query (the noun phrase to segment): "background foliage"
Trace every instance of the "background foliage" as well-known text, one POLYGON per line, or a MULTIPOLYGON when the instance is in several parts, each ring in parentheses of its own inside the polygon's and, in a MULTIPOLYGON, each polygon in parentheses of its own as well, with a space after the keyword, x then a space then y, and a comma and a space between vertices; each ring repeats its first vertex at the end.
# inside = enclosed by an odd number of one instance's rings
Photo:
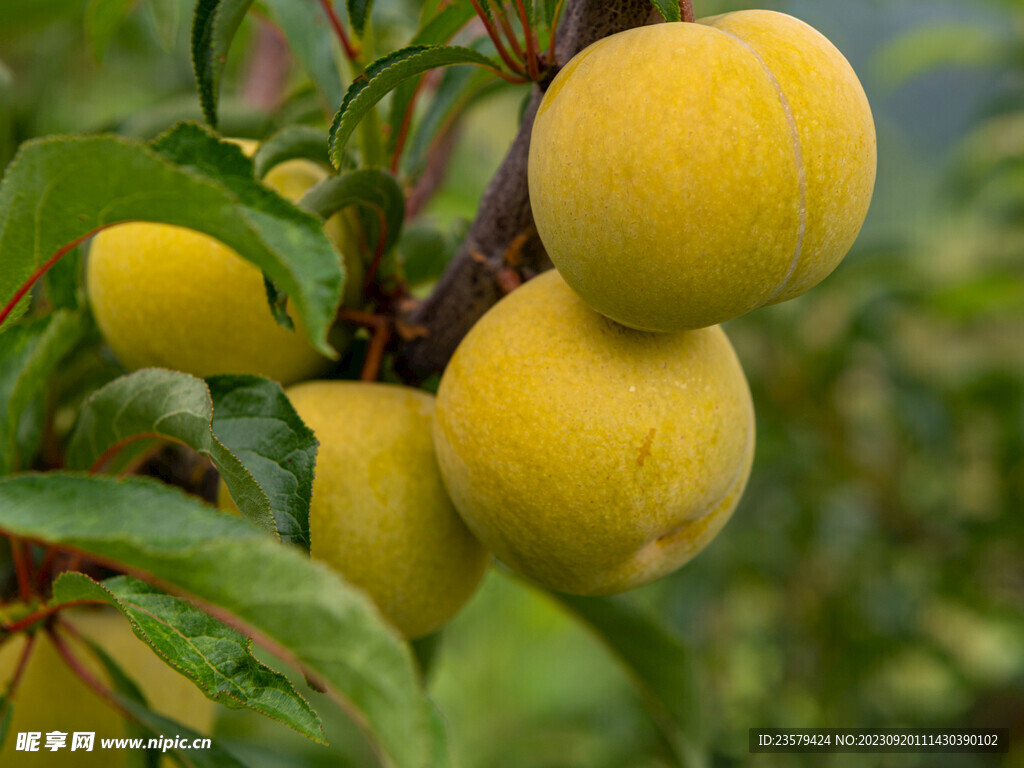
MULTIPOLYGON (((734 320, 727 326, 750 379, 758 416, 758 445, 751 485, 732 522, 706 552, 675 575, 629 595, 678 630, 691 647, 703 714, 700 726, 715 765, 861 765, 864 756, 751 756, 745 751, 749 726, 971 725, 1012 727, 1016 741, 1010 756, 898 756, 872 765, 1024 765, 1024 239, 1024 8, 1014 0, 879 1, 781 0, 761 5, 791 13, 816 26, 849 57, 869 94, 879 132, 879 177, 872 209, 857 245, 837 273, 805 297, 734 320)), ((550 598, 497 571, 443 636, 430 689, 444 714, 459 763, 467 768, 648 768, 671 765, 668 750, 627 679, 596 639, 550 598)), ((109 29, 95 13, 86 27, 79 0, 0 3, 0 166, 24 139, 55 133, 107 130, 146 138, 200 112, 188 52, 191 0, 141 0, 109 29)), ((515 131, 524 90, 503 87, 477 102, 465 125, 444 186, 421 219, 456 233, 474 213, 479 196, 515 131)), ((247 19, 230 53, 222 88, 221 127, 223 134, 261 138, 280 125, 324 119, 318 95, 296 64, 291 71, 285 102, 269 110, 252 95, 251 54, 277 4, 267 3, 260 15, 247 19)), ((216 735, 255 766, 372 765, 373 757, 353 727, 337 716, 326 723, 331 752, 248 713, 224 710, 216 735)), ((407 41, 418 9, 400 0, 379 0, 372 21, 381 40, 407 41)), ((748 3, 696 0, 698 16, 743 7, 748 3)))

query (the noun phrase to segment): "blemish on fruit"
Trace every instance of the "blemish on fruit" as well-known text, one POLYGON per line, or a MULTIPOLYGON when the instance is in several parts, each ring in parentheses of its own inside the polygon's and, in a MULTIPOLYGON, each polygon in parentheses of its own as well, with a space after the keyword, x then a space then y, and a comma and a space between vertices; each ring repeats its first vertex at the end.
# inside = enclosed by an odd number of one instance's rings
POLYGON ((643 444, 639 450, 637 463, 642 468, 647 458, 651 456, 651 448, 656 432, 656 428, 651 428, 648 433, 643 444))
POLYGON ((686 530, 686 526, 678 526, 661 535, 657 538, 655 543, 664 546, 681 535, 686 530))

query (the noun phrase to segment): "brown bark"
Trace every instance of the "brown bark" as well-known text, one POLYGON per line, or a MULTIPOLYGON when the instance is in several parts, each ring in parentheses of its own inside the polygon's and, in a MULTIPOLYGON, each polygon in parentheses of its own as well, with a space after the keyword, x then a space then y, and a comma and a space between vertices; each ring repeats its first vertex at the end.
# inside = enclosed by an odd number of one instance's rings
MULTIPOLYGON (((527 186, 527 161, 533 120, 542 95, 541 87, 535 87, 514 143, 485 191, 476 216, 462 245, 430 296, 402 319, 427 330, 427 336, 402 342, 396 349, 396 369, 411 384, 442 371, 461 340, 478 319, 508 291, 507 269, 512 266, 527 276, 550 268, 551 264, 535 230, 527 186)), ((656 17, 649 0, 570 0, 558 30, 556 53, 558 61, 563 63, 591 43, 608 35, 654 21, 656 17)))

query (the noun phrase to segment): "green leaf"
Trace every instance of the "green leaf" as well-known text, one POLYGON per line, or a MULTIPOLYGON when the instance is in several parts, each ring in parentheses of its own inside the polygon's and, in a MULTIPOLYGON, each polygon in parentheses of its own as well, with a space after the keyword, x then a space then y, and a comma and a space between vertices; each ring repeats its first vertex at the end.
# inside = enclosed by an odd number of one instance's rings
POLYGON ((47 272, 43 280, 47 298, 54 308, 59 309, 76 310, 85 304, 83 285, 81 248, 75 248, 59 260, 47 272))
MULTIPOLYGON (((117 127, 116 133, 121 136, 144 139, 153 139, 181 122, 198 122, 204 120, 200 105, 193 95, 189 94, 162 100, 151 107, 141 109, 130 114, 117 127)), ((263 136, 274 128, 274 121, 267 113, 256 108, 237 97, 227 97, 220 100, 218 110, 218 130, 221 135, 246 138, 263 136)))
POLYGON ((204 613, 187 601, 167 594, 139 580, 122 576, 107 579, 100 583, 83 574, 67 572, 54 583, 53 604, 88 600, 103 600, 121 611, 127 618, 135 635, 152 648, 159 657, 198 686, 210 700, 232 708, 248 708, 287 725, 314 741, 325 743, 321 721, 309 704, 295 689, 285 676, 259 662, 252 654, 253 640, 204 613))
POLYGON ((350 22, 356 35, 362 38, 373 6, 373 0, 346 0, 346 6, 350 22))
POLYGON ((190 447, 214 463, 232 494, 241 513, 262 530, 277 534, 278 530, 267 494, 263 492, 253 475, 231 451, 219 441, 212 428, 214 404, 205 381, 180 372, 149 368, 120 377, 94 392, 84 403, 67 448, 66 463, 70 469, 102 469, 116 450, 144 438, 156 438, 176 441, 190 447))
POLYGON ((262 0, 263 5, 267 8, 270 16, 282 30, 292 52, 313 83, 320 98, 320 107, 323 114, 329 116, 329 111, 340 102, 344 91, 336 56, 336 44, 332 31, 323 18, 323 11, 315 0, 262 0))
POLYGON ((446 724, 439 709, 431 702, 430 711, 431 732, 433 739, 433 751, 430 763, 431 768, 456 768, 447 745, 446 724))
POLYGON ((287 310, 287 294, 280 290, 278 286, 264 274, 263 276, 264 286, 269 307, 276 323, 282 327, 290 331, 295 331, 294 322, 287 310))
POLYGON ((376 60, 366 70, 349 88, 334 119, 331 130, 331 159, 335 166, 340 167, 343 150, 352 132, 368 111, 388 93, 405 81, 438 67, 471 64, 496 70, 500 67, 492 60, 473 49, 455 46, 424 45, 406 47, 376 60))
POLYGON ((85 313, 60 310, 49 315, 16 325, 0 336, 0 405, 0 475, 19 469, 32 457, 25 451, 20 437, 26 416, 33 402, 41 396, 51 376, 59 364, 82 340, 92 327, 85 313))
POLYGON ((153 368, 143 369, 117 379, 93 393, 84 404, 67 449, 67 466, 72 469, 96 468, 116 449, 141 438, 155 437, 180 442, 209 458, 216 466, 241 514, 263 530, 280 533, 283 539, 309 549, 308 517, 317 440, 300 420, 278 384, 255 376, 212 376, 209 383, 184 373, 153 368), (219 431, 227 431, 227 444, 220 438, 219 431))
POLYGON ((93 54, 97 61, 101 61, 110 42, 116 31, 135 4, 135 0, 90 0, 85 11, 84 25, 86 34, 92 46, 93 54))
MULTIPOLYGON (((472 5, 467 2, 458 0, 445 6, 420 29, 411 41, 410 45, 439 44, 445 43, 472 18, 476 15, 472 5)), ((417 77, 402 83, 396 88, 392 96, 388 122, 390 127, 388 138, 387 149, 389 156, 394 154, 406 114, 422 78, 417 77)))
POLYGON ((16 142, 14 127, 15 115, 15 108, 13 88, 13 77, 10 71, 4 63, 0 60, 0 170, 4 167, 15 152, 16 142))
POLYGON ((395 768, 427 768, 434 743, 429 702, 421 688, 411 652, 363 592, 350 586, 325 565, 271 539, 237 517, 221 514, 177 489, 139 477, 125 480, 60 472, 23 474, 0 479, 0 531, 82 553, 100 562, 110 564, 170 592, 193 597, 206 612, 238 629, 324 685, 332 696, 356 710, 356 720, 372 734, 382 755, 395 768))
POLYGON ((320 129, 301 125, 291 125, 277 132, 261 143, 253 158, 256 177, 262 179, 272 168, 286 161, 296 159, 305 159, 315 162, 333 170, 327 152, 327 138, 320 129))
MULTIPOLYGON (((183 123, 150 145, 111 136, 59 137, 26 142, 7 170, 0 191, 0 307, 44 264, 63 249, 106 226, 127 221, 155 221, 191 228, 215 237, 258 266, 288 294, 314 345, 327 356, 337 356, 326 340, 340 301, 344 273, 335 249, 322 230, 322 221, 300 210, 252 177, 252 163, 235 144, 219 141, 199 126, 183 123)), ((20 301, 15 314, 23 313, 28 299, 20 301)))
MULTIPOLYGON (((297 213, 296 221, 305 218, 292 205, 263 185, 254 182, 252 161, 240 152, 221 154, 210 152, 211 142, 219 147, 224 145, 196 126, 183 125, 157 139, 153 145, 180 164, 196 168, 211 177, 219 179, 251 207, 264 207, 283 217, 289 217, 297 213)), ((307 247, 294 237, 301 231, 278 231, 271 229, 266 232, 271 237, 280 237, 277 247, 283 253, 288 253, 291 248, 307 247)), ((344 274, 343 264, 331 246, 332 270, 324 270, 324 277, 328 277, 328 271, 344 274)), ((280 280, 263 270, 266 276, 275 281, 275 287, 281 289, 280 280)), ((272 305, 271 311, 278 315, 283 314, 283 303, 278 313, 272 305)), ((315 237, 317 244, 322 245, 326 237, 315 237)), ((288 328, 292 327, 290 318, 283 325, 288 328)), ((283 283, 284 293, 288 292, 289 284, 283 283)), ((336 356, 330 346, 325 343, 326 349, 336 356)), ((333 316, 328 322, 328 328, 333 320, 333 316)), ((317 230, 321 236, 323 230, 317 230)))
POLYGON ((269 499, 278 529, 285 539, 309 548, 309 511, 318 443, 312 431, 304 424, 278 383, 257 377, 242 375, 218 375, 206 379, 213 402, 213 431, 252 474, 269 499))
POLYGON ((192 52, 193 68, 205 120, 212 126, 217 125, 217 105, 221 79, 229 47, 239 27, 253 0, 198 0, 193 16, 192 39, 192 52))
POLYGON ((595 598, 549 593, 594 630, 630 672, 652 716, 675 751, 680 767, 705 766, 707 762, 700 747, 700 701, 697 679, 691 655, 683 640, 654 618, 622 596, 595 598))
POLYGON ((405 212, 405 198, 399 185, 391 174, 380 169, 362 169, 327 178, 308 190, 298 204, 302 208, 310 211, 325 219, 347 206, 354 205, 368 206, 383 214, 387 230, 384 249, 389 251, 400 238, 405 212))
POLYGON ((653 6, 667 22, 681 22, 681 12, 679 4, 677 0, 651 0, 653 6))

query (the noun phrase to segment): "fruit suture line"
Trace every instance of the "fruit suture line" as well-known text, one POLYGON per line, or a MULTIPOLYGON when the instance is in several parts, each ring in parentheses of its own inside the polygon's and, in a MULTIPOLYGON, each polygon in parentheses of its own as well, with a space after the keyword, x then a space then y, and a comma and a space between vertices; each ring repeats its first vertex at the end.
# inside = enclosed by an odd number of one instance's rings
POLYGON ((785 114, 787 123, 789 127, 798 179, 799 196, 798 205, 799 218, 796 241, 789 267, 777 286, 767 298, 768 304, 779 296, 785 289, 796 270, 801 258, 807 223, 807 179, 803 151, 792 107, 786 94, 777 78, 758 51, 742 38, 725 31, 732 38, 750 52, 760 65, 776 92, 785 114))

